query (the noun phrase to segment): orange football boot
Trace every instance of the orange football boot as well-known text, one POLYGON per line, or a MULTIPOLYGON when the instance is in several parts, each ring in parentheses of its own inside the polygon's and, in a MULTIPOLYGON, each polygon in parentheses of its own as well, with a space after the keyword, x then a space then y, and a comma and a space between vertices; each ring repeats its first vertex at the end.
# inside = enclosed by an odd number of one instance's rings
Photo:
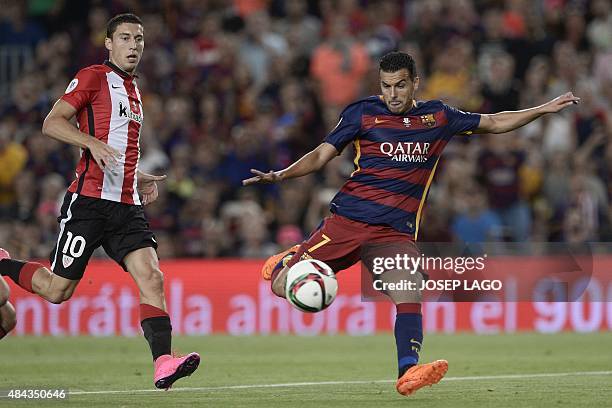
POLYGON ((445 360, 437 360, 431 363, 415 365, 406 371, 398 380, 396 384, 396 388, 399 393, 403 395, 408 396, 425 386, 430 386, 439 382, 447 372, 448 368, 448 362, 445 360))
POLYGON ((283 268, 288 262, 292 258, 287 256, 292 255, 296 253, 300 245, 298 244, 278 254, 272 256, 267 259, 262 268, 261 273, 264 280, 271 280, 272 274, 274 270, 279 264, 282 260, 282 264, 283 268))

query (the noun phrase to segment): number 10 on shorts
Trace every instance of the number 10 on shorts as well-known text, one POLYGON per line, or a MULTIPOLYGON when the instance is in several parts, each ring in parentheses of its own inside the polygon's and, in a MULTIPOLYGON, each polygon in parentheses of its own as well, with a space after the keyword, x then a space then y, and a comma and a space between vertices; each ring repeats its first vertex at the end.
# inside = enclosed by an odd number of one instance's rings
POLYGON ((70 266, 74 260, 74 258, 79 258, 83 253, 85 249, 86 243, 85 239, 81 236, 77 235, 73 235, 70 231, 66 231, 67 233, 67 238, 62 250, 63 255, 62 262, 65 268, 70 266))

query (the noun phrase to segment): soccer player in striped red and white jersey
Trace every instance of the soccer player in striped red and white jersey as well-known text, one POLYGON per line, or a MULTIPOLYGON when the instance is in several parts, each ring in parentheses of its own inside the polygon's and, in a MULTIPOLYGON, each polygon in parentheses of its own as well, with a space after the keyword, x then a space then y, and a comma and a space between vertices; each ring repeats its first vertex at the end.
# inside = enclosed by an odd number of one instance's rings
MULTIPOLYGON (((524 110, 491 114, 478 114, 462 112, 437 100, 416 102, 415 96, 419 82, 413 57, 404 53, 394 52, 386 55, 381 59, 379 68, 381 95, 371 96, 349 105, 342 113, 337 125, 320 145, 286 169, 266 173, 253 169, 255 176, 243 181, 244 185, 259 183, 274 183, 316 172, 340 153, 349 144, 353 144, 355 156, 355 169, 347 181, 331 202, 331 216, 324 219, 320 226, 306 241, 268 259, 262 270, 263 279, 272 280, 272 290, 278 296, 285 297, 285 283, 288 269, 302 258, 313 258, 325 262, 336 272, 346 269, 360 260, 369 265, 368 261, 372 256, 372 244, 398 244, 405 255, 419 256, 416 242, 424 202, 442 151, 455 134, 488 133, 504 133, 522 126, 545 114, 557 112, 579 101, 570 91, 540 106, 524 110)), ((448 361, 440 360, 427 364, 418 364, 419 354, 423 339, 420 295, 419 291, 387 291, 388 295, 397 307, 395 330, 399 373, 396 388, 402 395, 411 395, 423 386, 435 384, 444 376, 448 368, 448 361)))
POLYGON ((7 276, 28 291, 39 295, 50 302, 59 304, 70 298, 83 275, 87 264, 94 250, 100 247, 132 276, 140 291, 140 317, 144 335, 150 346, 154 362, 154 383, 156 387, 167 389, 179 378, 190 375, 198 366, 200 358, 196 352, 183 357, 174 357, 171 353, 171 323, 166 308, 162 275, 156 253, 157 243, 145 218, 143 206, 157 199, 157 182, 166 178, 138 172, 139 141, 143 119, 142 99, 136 82, 135 72, 144 50, 144 28, 141 20, 133 14, 122 14, 114 17, 108 22, 105 46, 109 52, 109 59, 102 64, 89 66, 79 71, 44 121, 42 133, 55 139, 81 148, 81 157, 76 170, 76 176, 66 193, 59 220, 59 235, 56 246, 50 257, 51 269, 37 263, 14 260, 7 257, 0 259, 0 274, 7 276), (77 128, 69 122, 76 117, 77 128))

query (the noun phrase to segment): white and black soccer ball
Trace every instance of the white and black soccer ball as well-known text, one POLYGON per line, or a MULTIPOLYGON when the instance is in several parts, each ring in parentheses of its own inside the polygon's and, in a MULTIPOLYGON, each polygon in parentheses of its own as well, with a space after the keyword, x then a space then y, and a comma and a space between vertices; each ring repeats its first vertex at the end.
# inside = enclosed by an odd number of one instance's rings
POLYGON ((338 284, 333 271, 328 265, 321 261, 313 259, 307 259, 299 262, 290 268, 287 275, 286 288, 286 298, 294 307, 301 311, 312 313, 318 312, 328 307, 334 300, 336 296, 338 288, 338 284))

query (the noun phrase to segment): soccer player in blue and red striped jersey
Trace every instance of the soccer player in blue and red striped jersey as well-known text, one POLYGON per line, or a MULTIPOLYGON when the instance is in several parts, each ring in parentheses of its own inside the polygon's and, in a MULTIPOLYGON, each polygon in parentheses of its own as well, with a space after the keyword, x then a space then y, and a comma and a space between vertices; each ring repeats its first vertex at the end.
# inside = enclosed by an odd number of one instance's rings
MULTIPOLYGON (((409 54, 393 52, 381 58, 379 70, 382 95, 373 96, 357 101, 344 109, 336 126, 319 146, 284 170, 265 172, 253 169, 254 176, 243 181, 244 185, 259 183, 273 183, 318 171, 329 161, 341 153, 348 144, 353 143, 355 169, 347 181, 331 202, 331 216, 324 219, 320 226, 306 241, 268 259, 262 270, 263 279, 272 280, 272 291, 279 296, 284 297, 287 269, 301 259, 311 257, 325 262, 336 272, 348 268, 365 256, 362 251, 368 244, 380 242, 403 242, 410 253, 417 254, 416 243, 424 203, 443 149, 454 135, 477 133, 504 133, 522 126, 547 113, 557 112, 581 100, 569 92, 540 106, 524 110, 489 114, 464 113, 437 100, 416 102, 415 96, 419 83, 414 60, 409 54)), ((399 374, 395 389, 403 395, 410 395, 422 387, 439 382, 449 368, 446 360, 438 360, 428 364, 418 364, 419 353, 423 339, 420 296, 389 295, 397 307, 395 327, 399 374)))

